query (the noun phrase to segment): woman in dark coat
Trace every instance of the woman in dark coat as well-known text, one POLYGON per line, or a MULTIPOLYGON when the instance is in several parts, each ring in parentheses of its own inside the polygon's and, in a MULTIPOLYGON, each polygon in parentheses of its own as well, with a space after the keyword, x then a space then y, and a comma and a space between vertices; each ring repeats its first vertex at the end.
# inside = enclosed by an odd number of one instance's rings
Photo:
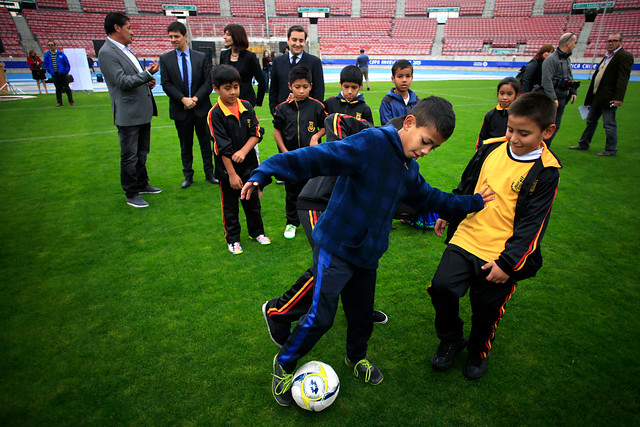
POLYGON ((521 82, 521 93, 536 91, 541 84, 542 75, 542 62, 555 50, 553 46, 549 44, 544 44, 539 50, 532 60, 526 65, 521 82))
POLYGON ((263 100, 266 90, 266 82, 262 68, 256 55, 247 49, 249 44, 246 32, 243 26, 236 24, 228 24, 224 29, 224 34, 225 50, 221 51, 220 58, 220 64, 225 64, 230 65, 236 68, 241 76, 240 87, 240 98, 249 102, 254 106, 262 106, 263 100), (252 83, 254 77, 258 84, 258 92, 257 97, 254 91, 252 83))

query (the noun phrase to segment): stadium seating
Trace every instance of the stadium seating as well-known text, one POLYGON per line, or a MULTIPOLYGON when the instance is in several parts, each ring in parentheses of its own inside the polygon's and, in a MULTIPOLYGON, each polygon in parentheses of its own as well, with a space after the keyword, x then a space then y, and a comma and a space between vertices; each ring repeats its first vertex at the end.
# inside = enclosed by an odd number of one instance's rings
POLYGON ((123 0, 115 0, 107 2, 100 0, 82 0, 81 3, 84 11, 92 13, 104 13, 112 11, 123 12, 124 14, 125 8, 123 0))
POLYGON ((5 56, 27 56, 21 44, 19 35, 9 11, 5 8, 0 8, 0 38, 2 41, 5 51, 2 55, 5 56))
POLYGON ((162 13, 162 4, 181 5, 193 5, 197 6, 198 14, 220 14, 219 1, 203 0, 170 0, 172 1, 164 0, 136 0, 139 13, 162 13))
POLYGON ((265 17, 264 0, 230 0, 230 5, 232 16, 237 17, 265 17))
POLYGON ((372 17, 389 18, 394 17, 395 13, 396 2, 393 0, 361 0, 361 15, 363 18, 368 17, 372 17))
POLYGON ((571 11, 574 0, 545 0, 545 4, 544 11, 545 14, 567 14, 571 11))
MULTIPOLYGON (((264 19, 247 17, 235 17, 231 19, 227 17, 201 16, 197 16, 188 18, 187 22, 194 38, 210 37, 222 37, 225 26, 231 22, 242 25, 245 29, 250 40, 253 38, 261 38, 265 37, 265 23, 264 19)), ((273 23, 270 19, 270 25, 273 23)))
POLYGON ((494 13, 494 17, 503 17, 507 16, 514 17, 531 17, 533 7, 535 0, 496 0, 495 4, 494 13))
POLYGON ((636 57, 640 54, 639 46, 640 42, 640 12, 633 11, 621 13, 617 12, 605 15, 604 22, 602 15, 598 15, 594 22, 593 29, 589 38, 585 56, 590 57, 594 55, 594 50, 597 57, 604 55, 604 44, 608 36, 615 32, 621 32, 623 35, 623 46, 628 50, 636 57), (602 23, 602 31, 600 35, 600 44, 597 50, 595 49, 599 30, 602 23))
POLYGON ((406 9, 405 16, 425 16, 427 12, 427 8, 440 7, 460 7, 460 16, 467 15, 481 15, 483 11, 485 2, 484 0, 406 0, 406 9))
POLYGON ((436 19, 397 18, 393 22, 392 37, 409 38, 413 37, 422 39, 425 38, 434 40, 437 23, 436 19))
POLYGON ((65 0, 37 0, 37 4, 39 8, 65 9, 68 9, 67 1, 65 0))
POLYGON ((331 16, 341 15, 342 16, 347 16, 351 15, 351 1, 337 0, 276 0, 276 12, 278 16, 297 16, 298 7, 310 7, 314 8, 325 7, 329 7, 331 16))

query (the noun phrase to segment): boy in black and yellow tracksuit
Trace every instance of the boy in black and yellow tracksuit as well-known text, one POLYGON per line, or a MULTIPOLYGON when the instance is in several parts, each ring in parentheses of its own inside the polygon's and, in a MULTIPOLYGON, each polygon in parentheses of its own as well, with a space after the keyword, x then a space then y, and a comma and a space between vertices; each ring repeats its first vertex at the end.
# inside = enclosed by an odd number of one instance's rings
MULTIPOLYGON (((311 73, 305 66, 296 66, 289 73, 289 86, 293 94, 290 99, 276 106, 273 123, 274 127, 274 137, 281 153, 290 151, 309 146, 317 145, 324 134, 324 120, 326 116, 324 105, 319 101, 308 96, 312 86, 311 73)), ((297 197, 308 180, 304 180, 299 182, 285 181, 285 190, 286 194, 285 203, 286 221, 285 238, 295 238, 295 230, 300 224, 296 209, 297 197)))
POLYGON ((428 291, 435 311, 435 328, 441 342, 432 359, 432 367, 440 372, 452 366, 455 354, 468 347, 468 360, 463 372, 468 379, 477 379, 486 373, 489 354, 497 325, 503 314, 505 305, 515 290, 517 281, 534 276, 542 263, 540 243, 546 229, 558 185, 560 162, 542 141, 555 131, 555 105, 549 97, 542 93, 527 93, 513 102, 509 109, 509 121, 506 137, 486 140, 469 163, 454 194, 473 194, 475 189, 489 185, 496 197, 494 202, 481 211, 464 217, 439 219, 434 232, 441 236, 448 219, 449 225, 446 248, 428 291), (459 316, 459 299, 469 290, 472 313, 472 323, 468 344, 463 334, 463 322, 459 316))
POLYGON ((339 113, 349 115, 357 119, 365 120, 373 125, 374 121, 371 109, 365 102, 364 97, 360 92, 362 88, 362 73, 360 69, 353 65, 348 65, 341 70, 340 77, 340 81, 341 91, 337 96, 331 97, 325 100, 324 104, 327 114, 339 113))
MULTIPOLYGON (((212 72, 214 90, 219 94, 219 99, 209 112, 207 119, 214 147, 215 177, 220 181, 225 237, 230 251, 234 254, 242 253, 240 242, 239 202, 241 185, 247 181, 254 169, 258 167, 258 159, 255 147, 262 139, 264 132, 250 103, 237 98, 238 94, 239 75, 234 68, 226 65, 216 67, 212 72)), ((271 242, 265 237, 259 197, 257 196, 241 201, 246 218, 249 236, 264 245, 271 242)))

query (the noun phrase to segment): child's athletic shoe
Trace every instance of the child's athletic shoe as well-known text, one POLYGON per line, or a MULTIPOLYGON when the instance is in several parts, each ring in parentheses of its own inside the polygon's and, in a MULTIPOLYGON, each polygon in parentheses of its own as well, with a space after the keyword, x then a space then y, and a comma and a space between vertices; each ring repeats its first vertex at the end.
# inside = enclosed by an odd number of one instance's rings
POLYGON ((468 357, 466 365, 463 370, 463 374, 466 378, 470 380, 474 380, 480 378, 485 375, 487 371, 489 354, 483 359, 478 356, 472 356, 471 353, 468 357))
POLYGON ((262 234, 257 236, 254 239, 259 243, 262 245, 267 245, 271 244, 271 242, 269 238, 262 234))
POLYGON ((365 381, 373 385, 377 385, 383 380, 383 376, 380 370, 374 365, 370 363, 367 359, 363 359, 356 363, 351 362, 347 356, 345 362, 347 366, 354 369, 354 376, 357 377, 362 374, 365 381))
POLYGON ((383 312, 378 310, 374 310, 373 313, 373 322, 379 324, 386 324, 388 320, 388 316, 383 312))
POLYGON ((293 379, 293 373, 286 373, 282 367, 278 363, 276 354, 273 361, 273 368, 272 393, 277 403, 282 406, 289 406, 293 399, 291 391, 291 387, 293 379))
POLYGON ((239 242, 236 242, 232 243, 228 243, 228 249, 231 253, 235 255, 243 253, 243 250, 239 242))
POLYGON ((460 339, 452 341, 441 341, 436 352, 433 356, 431 362, 433 370, 442 371, 449 369, 453 364, 455 355, 464 349, 467 343, 465 338, 461 337, 460 339))
POLYGON ((284 233, 284 237, 288 239, 292 239, 295 237, 296 233, 296 226, 292 224, 287 224, 284 233))
POLYGON ((273 342, 280 348, 284 345, 290 334, 290 328, 280 327, 271 319, 267 312, 269 307, 268 308, 269 301, 266 301, 262 306, 262 312, 265 319, 270 337, 273 342))

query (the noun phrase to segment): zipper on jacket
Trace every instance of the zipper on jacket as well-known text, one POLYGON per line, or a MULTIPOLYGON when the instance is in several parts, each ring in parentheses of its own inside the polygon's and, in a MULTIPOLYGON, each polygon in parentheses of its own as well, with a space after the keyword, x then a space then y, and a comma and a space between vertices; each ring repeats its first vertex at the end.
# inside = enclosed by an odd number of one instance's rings
POLYGON ((297 109, 297 136, 298 148, 301 148, 300 139, 300 121, 299 123, 300 113, 299 106, 297 102, 298 101, 294 101, 296 105, 297 109))

